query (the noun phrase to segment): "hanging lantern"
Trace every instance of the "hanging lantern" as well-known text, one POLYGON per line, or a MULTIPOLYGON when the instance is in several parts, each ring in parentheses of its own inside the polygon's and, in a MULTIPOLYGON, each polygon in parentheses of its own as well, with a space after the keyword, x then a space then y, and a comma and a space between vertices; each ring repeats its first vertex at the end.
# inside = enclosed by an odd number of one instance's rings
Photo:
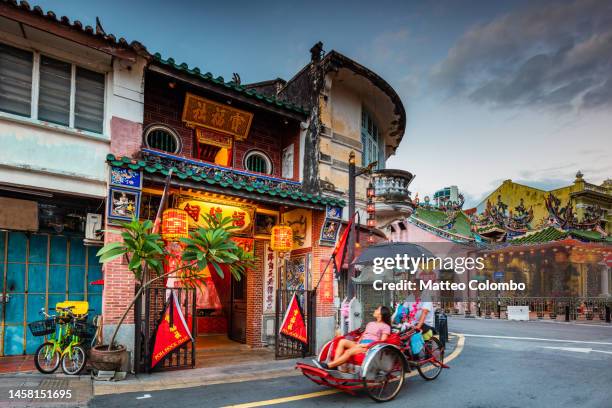
POLYGON ((273 227, 271 231, 271 249, 275 251, 284 252, 290 251, 293 247, 293 232, 292 227, 281 224, 273 227))
POLYGON ((372 234, 371 233, 368 237, 368 242, 369 244, 373 244, 375 241, 374 235, 372 234))
POLYGON ((372 201, 372 203, 368 203, 366 207, 366 212, 370 214, 375 213, 375 205, 372 201))
POLYGON ((368 218, 367 221, 367 226, 372 228, 376 227, 376 219, 374 218, 368 218))
POLYGON ((368 198, 372 198, 375 197, 375 189, 372 184, 373 183, 370 183, 367 188, 366 191, 366 195, 368 198))
POLYGON ((188 237, 188 216, 187 212, 181 209, 168 209, 163 212, 163 215, 161 229, 161 234, 163 239, 169 241, 180 240, 178 239, 188 237))

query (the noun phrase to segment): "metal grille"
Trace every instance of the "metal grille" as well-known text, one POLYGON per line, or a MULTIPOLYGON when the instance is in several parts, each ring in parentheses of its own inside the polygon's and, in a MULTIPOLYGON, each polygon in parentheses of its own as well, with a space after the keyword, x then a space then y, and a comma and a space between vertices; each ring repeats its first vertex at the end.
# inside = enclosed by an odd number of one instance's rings
POLYGON ((456 301, 451 298, 441 298, 439 304, 446 312, 455 314, 460 313, 488 318, 507 318, 507 306, 529 306, 529 311, 535 315, 531 318, 558 320, 591 320, 608 321, 612 300, 605 297, 481 297, 479 298, 463 299, 456 301))
POLYGON ((176 153, 178 149, 178 144, 176 136, 169 131, 165 129, 156 127, 152 129, 147 133, 146 140, 147 145, 152 148, 171 153, 176 153))
POLYGON ((246 161, 246 166, 249 171, 257 172, 266 174, 269 173, 267 162, 263 156, 259 154, 251 154, 246 161))
MULTIPOLYGON (((165 308, 167 288, 159 286, 157 287, 150 287, 143 292, 142 302, 136 302, 135 313, 135 370, 140 373, 145 372, 151 372, 151 355, 155 339, 155 332, 165 308)), ((171 369, 194 368, 196 363, 195 342, 188 341, 168 354, 155 368, 156 371, 171 369)), ((172 288, 187 322, 189 326, 193 337, 196 332, 196 290, 191 288, 172 288)))
POLYGON ((276 341, 275 342, 275 355, 276 359, 283 359, 304 357, 312 355, 316 352, 316 333, 315 329, 316 291, 312 290, 307 291, 303 290, 281 290, 277 290, 276 305, 275 328, 276 341), (297 296, 297 298, 303 312, 307 328, 308 345, 306 345, 296 340, 290 338, 279 333, 281 324, 294 292, 297 296))

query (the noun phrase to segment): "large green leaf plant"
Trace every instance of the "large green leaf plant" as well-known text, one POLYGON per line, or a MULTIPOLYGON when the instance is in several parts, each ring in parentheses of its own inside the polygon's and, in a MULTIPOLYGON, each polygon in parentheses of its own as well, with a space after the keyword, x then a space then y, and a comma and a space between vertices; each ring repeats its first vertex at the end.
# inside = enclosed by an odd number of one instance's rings
POLYGON ((107 263, 121 257, 127 257, 128 268, 134 275, 140 286, 136 294, 122 315, 114 330, 108 345, 109 350, 113 347, 120 327, 134 305, 148 286, 161 279, 172 276, 177 278, 185 287, 201 288, 205 285, 206 267, 212 273, 213 269, 223 280, 225 268, 235 279, 240 280, 246 273, 247 269, 254 267, 256 258, 250 253, 245 251, 231 239, 232 233, 237 227, 232 226, 232 218, 206 214, 202 217, 204 225, 189 233, 189 237, 181 239, 185 247, 182 253, 178 268, 164 273, 164 263, 168 256, 173 256, 167 252, 161 236, 153 232, 153 223, 149 220, 143 221, 135 220, 121 224, 122 231, 107 231, 121 235, 121 241, 108 243, 97 252, 100 263, 107 263))

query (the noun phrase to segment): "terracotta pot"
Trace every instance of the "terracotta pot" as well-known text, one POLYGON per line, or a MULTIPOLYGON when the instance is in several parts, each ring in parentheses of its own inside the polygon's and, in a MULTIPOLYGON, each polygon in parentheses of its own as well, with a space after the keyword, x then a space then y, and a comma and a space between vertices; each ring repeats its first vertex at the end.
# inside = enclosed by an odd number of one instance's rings
POLYGON ((126 348, 121 345, 118 346, 114 349, 108 350, 108 345, 96 345, 89 351, 89 361, 92 367, 97 370, 108 371, 119 371, 124 361, 126 361, 128 357, 126 348))

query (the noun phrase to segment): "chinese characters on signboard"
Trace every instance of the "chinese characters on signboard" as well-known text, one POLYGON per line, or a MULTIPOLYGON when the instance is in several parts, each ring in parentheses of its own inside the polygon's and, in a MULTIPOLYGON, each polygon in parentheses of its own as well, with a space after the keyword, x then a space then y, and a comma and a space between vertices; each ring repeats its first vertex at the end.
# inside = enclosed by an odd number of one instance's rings
POLYGON ((222 218, 229 217, 233 220, 231 226, 238 227, 232 231, 235 234, 252 235, 253 225, 253 208, 246 206, 238 206, 219 203, 196 200, 191 200, 188 199, 179 201, 178 208, 185 210, 189 216, 189 221, 191 228, 198 225, 205 226, 203 223, 203 214, 217 215, 221 215, 222 218))
POLYGON ((211 100, 187 93, 183 111, 182 120, 191 126, 209 129, 231 135, 238 141, 245 139, 248 135, 254 114, 231 107, 225 104, 218 103, 211 100))
POLYGON ((263 297, 264 301, 263 306, 263 313, 272 313, 275 309, 275 285, 276 279, 277 261, 275 251, 271 250, 270 244, 266 242, 264 250, 264 272, 263 297))

